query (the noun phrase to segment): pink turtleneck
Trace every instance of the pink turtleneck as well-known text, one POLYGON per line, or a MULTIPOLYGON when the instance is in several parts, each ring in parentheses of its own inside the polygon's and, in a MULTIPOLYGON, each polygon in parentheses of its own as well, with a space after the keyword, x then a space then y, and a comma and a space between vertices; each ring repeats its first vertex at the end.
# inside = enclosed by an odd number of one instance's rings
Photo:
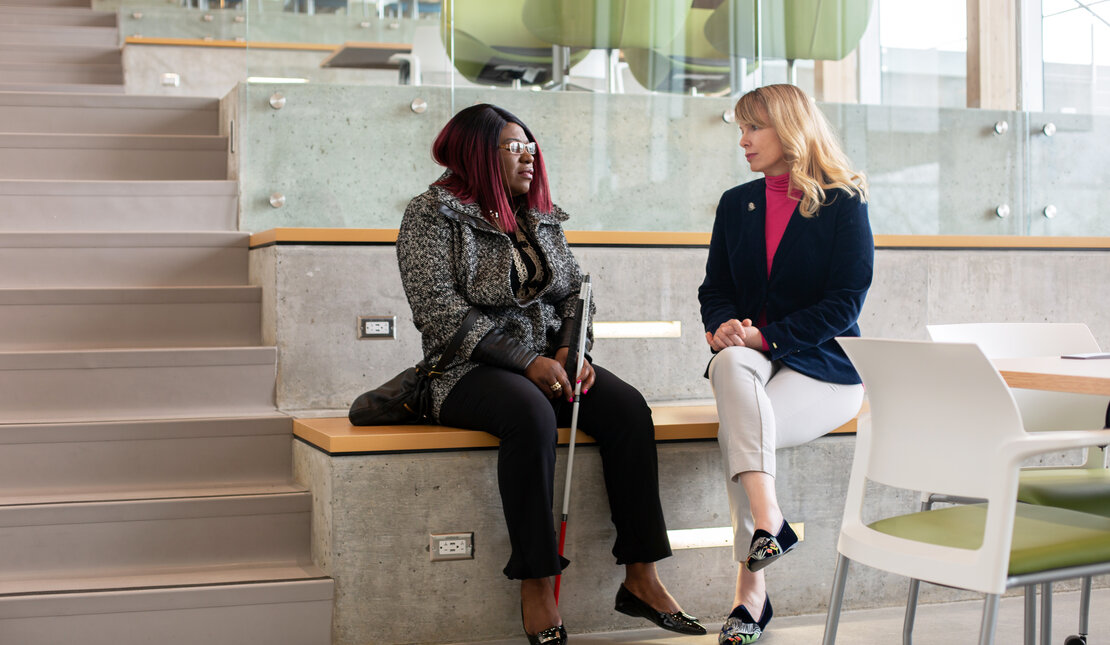
MULTIPOLYGON (((770 275, 774 257, 791 217, 800 199, 789 195, 790 174, 786 173, 778 176, 765 176, 766 187, 765 192, 766 203, 765 218, 765 236, 767 267, 767 275, 770 275)), ((757 326, 762 328, 766 323, 766 311, 761 311, 758 317, 757 326)), ((762 350, 769 352, 770 348, 765 338, 762 341, 762 350)))
POLYGON ((786 173, 781 175, 765 177, 766 185, 765 193, 766 197, 765 236, 767 263, 767 273, 770 274, 774 256, 792 215, 800 199, 788 194, 789 190, 790 174, 786 173))

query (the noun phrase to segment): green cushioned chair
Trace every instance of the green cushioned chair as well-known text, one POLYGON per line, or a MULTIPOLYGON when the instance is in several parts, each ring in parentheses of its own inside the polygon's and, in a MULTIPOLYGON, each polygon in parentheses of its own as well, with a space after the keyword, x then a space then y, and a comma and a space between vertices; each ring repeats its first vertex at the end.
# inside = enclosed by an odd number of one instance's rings
MULTIPOLYGON (((758 53, 764 58, 795 60, 841 60, 856 48, 869 22, 873 0, 782 0, 778 2, 762 2, 758 33, 762 38, 762 51, 758 53)), ((725 0, 705 23, 705 35, 709 43, 718 50, 738 57, 753 59, 757 54, 756 5, 755 0, 725 0)))
POLYGON ((704 34, 706 23, 714 12, 712 9, 694 7, 689 10, 682 29, 671 41, 652 48, 625 47, 622 52, 633 76, 647 90, 676 93, 688 93, 692 88, 703 94, 719 92, 728 89, 730 84, 730 62, 728 57, 709 43, 704 34))
MULTIPOLYGON (((501 0, 494 4, 479 0, 454 0, 442 4, 441 19, 441 39, 449 56, 454 48, 454 66, 464 77, 473 82, 486 85, 541 85, 552 79, 552 41, 538 38, 530 33, 522 24, 522 16, 525 0, 501 0)), ((571 64, 580 61, 589 52, 581 50, 571 53, 571 64)))
POLYGON ((564 46, 597 49, 650 48, 671 42, 683 27, 692 0, 525 0, 523 17, 524 25, 536 38, 564 46))
MULTIPOLYGON (((967 323, 926 326, 930 337, 934 341, 976 343, 989 358, 1016 358, 1094 352, 1100 352, 1099 345, 1087 326, 1080 323, 967 323)), ((1018 500, 1026 503, 1064 508, 1110 517, 1110 471, 1106 467, 1105 449, 1095 448, 1088 451, 1086 463, 1081 466, 1026 468, 1020 474, 1018 500)), ((1092 395, 1013 389, 1026 431, 1042 431, 1098 428, 1106 423, 1107 398, 1092 395)), ((1069 643, 1083 643, 1088 632, 1091 582, 1089 577, 1082 580, 1078 636, 1069 637, 1069 643)), ((916 605, 916 588, 911 588, 910 605, 916 605)), ((930 497, 922 505, 927 510, 935 500, 930 497)))
MULTIPOLYGON (((1021 464, 1026 458, 1057 451, 1110 443, 1110 430, 1027 433, 1010 390, 981 349, 974 344, 846 338, 838 340, 859 372, 869 395, 870 411, 859 420, 853 464, 837 548, 839 552, 823 643, 834 644, 850 561, 922 581, 985 593, 984 614, 978 642, 982 645, 993 643, 1000 596, 1009 588, 1026 587, 1026 638, 1034 631, 1028 590, 1042 584, 1042 607, 1048 610, 1052 581, 1110 573, 1110 518, 1055 507, 1030 505, 1016 501, 1021 464), (864 522, 865 492, 868 482, 901 489, 933 492, 958 498, 985 500, 985 505, 967 505, 916 512, 864 522)), ((1048 645, 1050 620, 1046 611, 1040 642, 1048 645)), ((910 642, 912 626, 908 610, 904 642, 910 642)))

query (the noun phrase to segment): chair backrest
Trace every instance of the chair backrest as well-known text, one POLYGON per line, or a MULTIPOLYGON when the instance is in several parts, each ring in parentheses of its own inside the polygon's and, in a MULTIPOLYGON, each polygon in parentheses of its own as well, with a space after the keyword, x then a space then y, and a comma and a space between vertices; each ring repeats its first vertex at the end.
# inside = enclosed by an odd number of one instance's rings
MULTIPOLYGON (((1055 356, 1072 353, 1099 352, 1099 345, 1086 325, 1081 323, 966 323, 960 324, 928 325, 926 329, 932 341, 976 343, 989 358, 1017 358, 1037 356, 1055 356)), ((1013 393, 1021 412, 1025 428, 1029 431, 1090 429, 1104 425, 1107 406, 1107 398, 1091 395, 1014 389, 1013 393)))
MULTIPOLYGON (((523 22, 524 0, 498 0, 495 12, 487 0, 455 0, 444 4, 440 16, 440 35, 445 49, 450 53, 453 47, 455 68, 471 82, 488 85, 509 85, 516 79, 527 85, 543 84, 552 78, 552 41, 536 37, 525 28, 523 22)), ((582 59, 587 51, 572 52, 570 63, 574 64, 582 59)))
POLYGON ((840 337, 839 341, 859 373, 869 396, 870 412, 861 417, 838 550, 852 560, 911 577, 991 593, 1004 591, 1015 510, 1020 459, 1013 447, 1026 438, 1017 408, 1003 379, 977 345, 840 337), (868 480, 900 488, 987 499, 988 503, 983 541, 977 550, 946 547, 888 535, 867 527, 863 521, 864 498, 868 480))
POLYGON ((526 0, 523 17, 526 28, 539 39, 565 46, 592 49, 612 49, 632 47, 648 49, 670 43, 683 27, 686 15, 692 4, 692 0, 526 0))
MULTIPOLYGON (((791 0, 786 2, 764 2, 760 4, 759 33, 762 39, 762 57, 775 58, 801 60, 841 60, 856 48, 870 20, 873 0, 791 0)), ((720 51, 736 56, 751 58, 755 56, 757 47, 756 12, 756 0, 725 0, 706 24, 705 34, 711 44, 720 51)))
POLYGON ((705 24, 714 10, 696 7, 689 9, 683 29, 670 41, 649 49, 626 47, 621 49, 633 76, 647 90, 686 93, 692 86, 704 93, 715 92, 728 88, 730 81, 730 66, 728 56, 714 48, 704 35, 705 24))
POLYGON ((839 341, 860 373, 870 401, 872 427, 876 429, 871 439, 871 457, 865 473, 870 480, 904 489, 986 498, 993 485, 984 468, 1004 440, 1025 434, 1018 411, 1008 387, 983 352, 974 343, 939 343, 869 339, 861 341, 846 338, 839 341))

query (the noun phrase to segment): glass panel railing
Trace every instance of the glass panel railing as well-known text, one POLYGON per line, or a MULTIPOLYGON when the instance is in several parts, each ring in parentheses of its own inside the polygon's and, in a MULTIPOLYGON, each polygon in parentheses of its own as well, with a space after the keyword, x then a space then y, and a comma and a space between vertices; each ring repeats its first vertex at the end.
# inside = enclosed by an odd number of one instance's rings
MULTIPOLYGON (((1100 199, 1107 181, 1101 163, 1065 164, 1064 152, 1105 133, 1105 124, 1079 109, 1066 120, 1046 90, 1045 114, 966 108, 966 20, 962 0, 945 0, 927 7, 894 0, 827 0, 786 4, 748 0, 641 0, 630 12, 631 0, 506 0, 493 6, 481 0, 381 4, 327 0, 251 0, 218 9, 211 0, 206 10, 169 3, 144 9, 143 29, 127 27, 129 34, 177 33, 181 37, 241 40, 246 60, 238 80, 255 79, 236 90, 244 228, 256 230, 278 226, 396 227, 405 203, 440 174, 429 153, 433 137, 456 110, 478 101, 493 102, 514 111, 533 128, 543 147, 557 201, 575 216, 574 229, 708 231, 720 192, 753 176, 739 151, 736 127, 725 121, 738 94, 769 83, 793 82, 818 99, 854 163, 871 177, 873 228, 880 234, 1104 234, 1105 226, 1094 216, 1049 219, 1040 213, 1051 204, 1062 215, 1080 210, 1072 198, 1100 199), (1060 136, 1035 135, 1040 122, 1055 121, 1060 136), (874 60, 860 53, 865 45, 874 47, 874 60)), ((1046 89, 1051 81, 1046 34, 1046 89)))

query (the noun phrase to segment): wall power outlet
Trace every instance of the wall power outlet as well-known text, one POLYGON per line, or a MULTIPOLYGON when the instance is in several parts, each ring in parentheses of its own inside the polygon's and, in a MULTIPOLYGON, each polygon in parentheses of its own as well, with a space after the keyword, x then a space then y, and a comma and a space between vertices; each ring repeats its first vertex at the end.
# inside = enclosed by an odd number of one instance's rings
POLYGON ((473 559, 473 532, 466 533, 436 534, 430 534, 430 561, 439 561, 473 559))
POLYGON ((396 337, 396 316, 358 316, 358 322, 357 335, 358 339, 392 339, 396 337))

